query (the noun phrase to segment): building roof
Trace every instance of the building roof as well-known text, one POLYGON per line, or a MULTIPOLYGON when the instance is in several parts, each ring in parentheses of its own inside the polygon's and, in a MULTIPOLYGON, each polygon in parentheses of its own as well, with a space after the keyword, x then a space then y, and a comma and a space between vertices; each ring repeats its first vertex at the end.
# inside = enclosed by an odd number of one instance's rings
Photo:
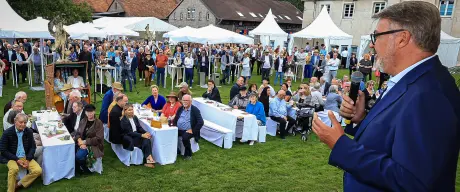
POLYGON ((134 17, 155 17, 161 19, 166 19, 172 10, 176 7, 177 3, 176 0, 155 0, 157 1, 149 0, 117 0, 121 5, 123 8, 125 12, 125 16, 134 17))
POLYGON ((270 0, 201 0, 218 19, 228 20, 243 21, 251 21, 260 22, 264 19, 270 8, 275 16, 275 20, 279 23, 296 24, 302 24, 303 13, 290 3, 286 1, 270 0))
POLYGON ((93 10, 93 12, 99 13, 104 12, 106 12, 111 4, 112 4, 113 0, 71 0, 75 3, 81 3, 85 2, 88 3, 93 10))

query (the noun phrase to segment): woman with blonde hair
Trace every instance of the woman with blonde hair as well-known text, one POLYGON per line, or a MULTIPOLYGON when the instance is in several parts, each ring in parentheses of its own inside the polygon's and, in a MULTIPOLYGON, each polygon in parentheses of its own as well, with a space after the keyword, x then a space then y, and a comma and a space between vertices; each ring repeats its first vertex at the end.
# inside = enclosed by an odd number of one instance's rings
POLYGON ((298 108, 313 106, 312 105, 311 103, 312 99, 310 88, 307 84, 301 84, 299 87, 298 91, 296 93, 292 98, 293 100, 296 104, 298 108))

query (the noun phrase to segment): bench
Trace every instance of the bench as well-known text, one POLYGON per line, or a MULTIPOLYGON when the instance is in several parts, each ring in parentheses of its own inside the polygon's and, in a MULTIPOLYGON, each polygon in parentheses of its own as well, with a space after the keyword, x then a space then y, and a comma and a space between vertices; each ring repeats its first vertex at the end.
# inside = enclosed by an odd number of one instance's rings
POLYGON ((200 136, 204 139, 220 147, 226 148, 227 149, 232 148, 233 140, 233 134, 232 130, 230 130, 221 126, 211 122, 211 121, 204 120, 204 124, 200 132, 200 136))
MULTIPOLYGON (((194 140, 196 139, 192 137, 190 140, 191 145, 192 153, 194 153, 198 151, 199 151, 200 147, 199 149, 199 144, 194 140)), ((182 141, 182 137, 179 137, 178 140, 178 144, 181 156, 182 155, 186 154, 185 153, 185 148, 182 141)))
POLYGON ((142 150, 136 147, 135 146, 133 151, 129 151, 123 148, 123 145, 119 144, 111 144, 112 149, 115 153, 119 159, 123 164, 127 166, 134 165, 139 165, 143 164, 143 154, 142 150))

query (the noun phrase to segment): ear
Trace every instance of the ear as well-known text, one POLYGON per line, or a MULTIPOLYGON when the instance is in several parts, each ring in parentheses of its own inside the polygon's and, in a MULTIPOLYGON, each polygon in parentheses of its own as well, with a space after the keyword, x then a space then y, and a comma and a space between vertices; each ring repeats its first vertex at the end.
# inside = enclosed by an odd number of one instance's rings
POLYGON ((396 47, 401 48, 405 47, 406 46, 411 42, 411 38, 412 36, 409 31, 401 31, 403 32, 399 32, 399 34, 395 35, 396 41, 396 47))

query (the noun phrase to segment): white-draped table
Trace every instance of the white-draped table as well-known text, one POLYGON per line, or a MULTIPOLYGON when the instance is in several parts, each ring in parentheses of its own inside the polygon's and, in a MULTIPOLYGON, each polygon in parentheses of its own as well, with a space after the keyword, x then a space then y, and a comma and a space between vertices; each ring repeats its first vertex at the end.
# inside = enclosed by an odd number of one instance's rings
MULTIPOLYGON (((103 77, 103 70, 107 70, 110 71, 110 70, 114 71, 114 74, 117 74, 117 68, 109 65, 102 66, 100 65, 96 65, 95 68, 96 73, 98 73, 98 69, 99 71, 100 93, 103 94, 103 90, 102 90, 104 78, 103 77)), ((94 80, 94 82, 98 82, 96 80, 98 75, 95 75, 94 80)), ((115 75, 114 80, 115 83, 117 80, 117 75, 115 75)), ((97 87, 95 84, 94 89, 95 87, 95 92, 97 92, 97 87)), ((112 86, 107 85, 110 87, 112 86)))
POLYGON ((57 112, 44 112, 40 113, 37 111, 33 111, 32 116, 36 117, 35 125, 40 135, 43 147, 43 159, 41 167, 43 171, 42 174, 43 184, 47 185, 64 178, 71 179, 75 174, 75 144, 70 134, 65 126, 59 128, 58 123, 60 117, 57 112), (52 136, 48 136, 47 133, 56 127, 57 135, 52 136))
MULTIPOLYGON (((177 77, 176 82, 176 87, 179 87, 179 80, 178 73, 179 73, 181 69, 183 69, 182 80, 182 82, 185 82, 185 66, 168 65, 167 68, 170 70, 171 74, 172 83, 171 84, 171 90, 173 90, 174 86, 174 78, 177 77)), ((166 78, 165 81, 166 82, 166 78)), ((166 85, 166 83, 164 84, 166 85)), ((191 86, 190 84, 189 86, 191 86)))
POLYGON ((145 131, 149 132, 152 136, 151 143, 152 141, 152 154, 156 162, 162 165, 171 164, 175 162, 177 157, 178 141, 178 127, 171 127, 166 124, 163 124, 161 129, 151 127, 149 121, 144 117, 153 117, 153 113, 149 110, 139 110, 136 105, 135 114, 139 119, 141 126, 145 131))
POLYGON ((193 105, 200 109, 201 114, 204 119, 212 122, 223 127, 233 131, 235 137, 239 135, 238 133, 242 130, 236 130, 236 125, 238 118, 244 118, 244 123, 242 133, 242 140, 250 141, 249 140, 257 141, 258 135, 258 126, 256 116, 252 115, 240 110, 234 109, 230 111, 224 111, 223 108, 230 108, 229 106, 209 100, 206 100, 202 98, 193 98, 193 105))

